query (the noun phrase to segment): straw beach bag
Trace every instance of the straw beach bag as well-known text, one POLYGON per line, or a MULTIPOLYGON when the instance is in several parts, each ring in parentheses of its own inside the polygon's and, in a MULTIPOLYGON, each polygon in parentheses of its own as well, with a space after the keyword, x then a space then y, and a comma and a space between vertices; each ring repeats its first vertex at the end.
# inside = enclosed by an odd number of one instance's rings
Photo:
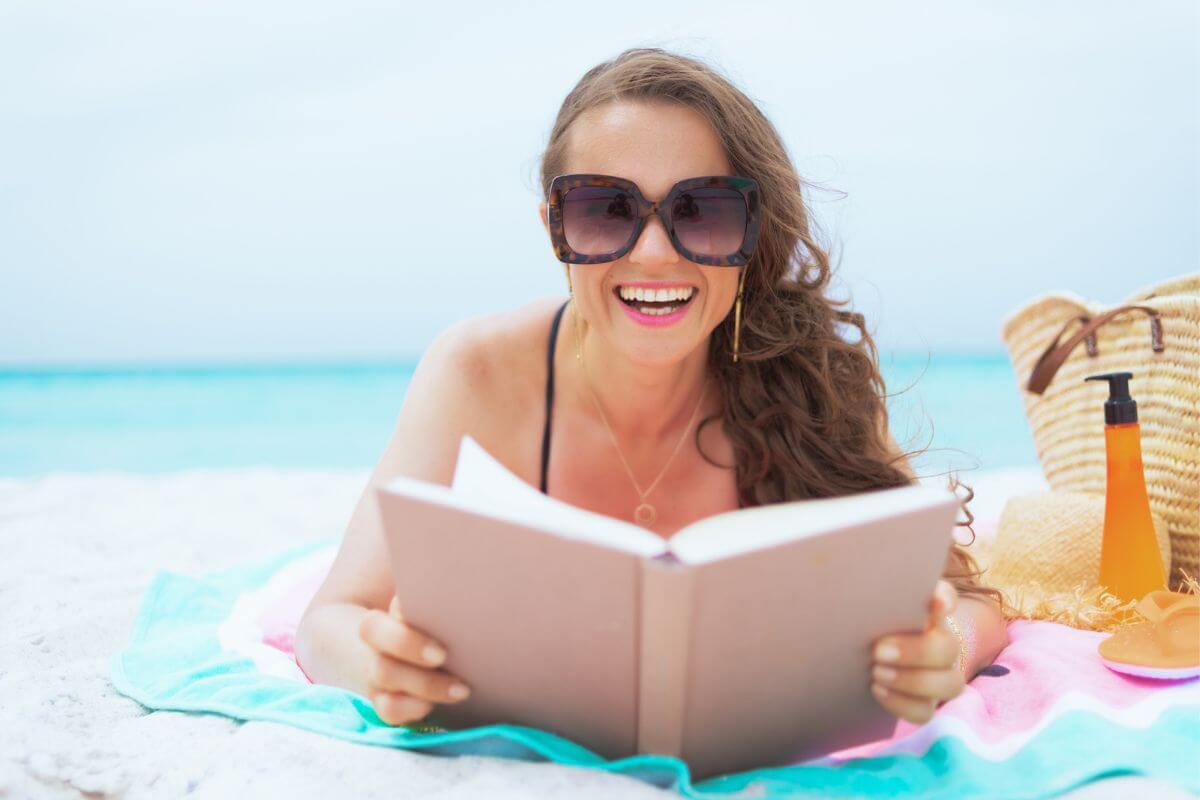
POLYGON ((1167 524, 1171 547, 1168 588, 1177 589, 1183 584, 1182 570, 1197 577, 1200 560, 1200 272, 1180 277, 1140 290, 1119 306, 1106 306, 1065 291, 1039 296, 1005 318, 1001 333, 1018 379, 1041 468, 1052 489, 1104 494, 1107 485, 1103 406, 1108 394, 1107 383, 1083 380, 1090 374, 1131 371, 1130 394, 1137 403, 1146 486, 1152 511, 1167 524))

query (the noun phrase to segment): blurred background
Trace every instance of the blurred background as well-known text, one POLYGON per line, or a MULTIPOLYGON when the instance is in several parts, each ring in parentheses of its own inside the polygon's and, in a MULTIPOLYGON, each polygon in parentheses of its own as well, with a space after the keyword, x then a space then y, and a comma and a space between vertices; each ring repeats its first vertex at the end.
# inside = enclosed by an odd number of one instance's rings
POLYGON ((0 287, 0 476, 107 470, 150 472, 216 467, 368 467, 382 454, 414 365, 434 335, 453 321, 565 291, 565 280, 537 217, 537 161, 562 98, 587 69, 631 46, 657 46, 702 58, 730 76, 772 119, 811 190, 807 199, 838 264, 834 293, 868 316, 888 383, 893 434, 909 447, 935 447, 918 464, 922 472, 1036 466, 1020 394, 998 332, 1005 316, 1038 294, 1066 290, 1107 303, 1199 265, 1198 5, 1193 2, 1089 3, 667 3, 597 8, 575 3, 473 4, 175 2, 42 3, 8 0, 0 10, 0 287), (494 256, 464 256, 464 241, 494 256))

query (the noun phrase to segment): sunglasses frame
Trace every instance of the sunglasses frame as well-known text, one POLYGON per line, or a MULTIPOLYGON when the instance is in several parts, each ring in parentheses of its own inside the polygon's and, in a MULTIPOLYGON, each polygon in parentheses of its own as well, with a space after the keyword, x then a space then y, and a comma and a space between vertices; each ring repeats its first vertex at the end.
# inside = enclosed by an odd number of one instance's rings
POLYGON ((761 218, 759 186, 754 179, 727 175, 695 177, 678 181, 660 201, 647 200, 636 183, 627 179, 608 175, 584 173, 557 175, 550 184, 547 201, 547 220, 553 247, 558 260, 565 263, 594 264, 615 261, 629 252, 638 240, 650 215, 655 214, 660 218, 677 252, 685 258, 699 264, 711 266, 742 266, 748 263, 755 249, 761 218), (717 256, 694 253, 680 242, 670 216, 670 208, 680 194, 693 189, 712 187, 732 189, 742 195, 747 211, 747 222, 741 246, 731 255, 717 256), (563 205, 567 192, 578 187, 606 187, 617 188, 630 194, 636 202, 638 216, 629 240, 621 247, 609 253, 598 255, 586 255, 575 252, 567 243, 563 220, 563 205))

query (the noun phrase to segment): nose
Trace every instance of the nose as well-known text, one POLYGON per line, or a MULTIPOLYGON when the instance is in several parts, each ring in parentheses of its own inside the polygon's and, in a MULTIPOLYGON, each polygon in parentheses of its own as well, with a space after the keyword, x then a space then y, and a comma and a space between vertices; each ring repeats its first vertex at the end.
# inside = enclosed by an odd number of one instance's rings
POLYGON ((647 267, 668 266, 677 263, 679 258, 664 224, 657 214, 652 214, 647 218, 646 223, 628 257, 631 263, 647 267))

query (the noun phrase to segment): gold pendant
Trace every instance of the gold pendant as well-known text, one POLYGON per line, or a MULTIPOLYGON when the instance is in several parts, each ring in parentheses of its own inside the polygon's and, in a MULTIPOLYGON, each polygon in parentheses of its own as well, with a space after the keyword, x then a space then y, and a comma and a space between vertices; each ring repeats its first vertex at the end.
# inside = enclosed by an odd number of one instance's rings
POLYGON ((648 526, 653 524, 656 519, 656 511, 654 506, 644 502, 635 507, 634 518, 635 522, 643 526, 648 526))

